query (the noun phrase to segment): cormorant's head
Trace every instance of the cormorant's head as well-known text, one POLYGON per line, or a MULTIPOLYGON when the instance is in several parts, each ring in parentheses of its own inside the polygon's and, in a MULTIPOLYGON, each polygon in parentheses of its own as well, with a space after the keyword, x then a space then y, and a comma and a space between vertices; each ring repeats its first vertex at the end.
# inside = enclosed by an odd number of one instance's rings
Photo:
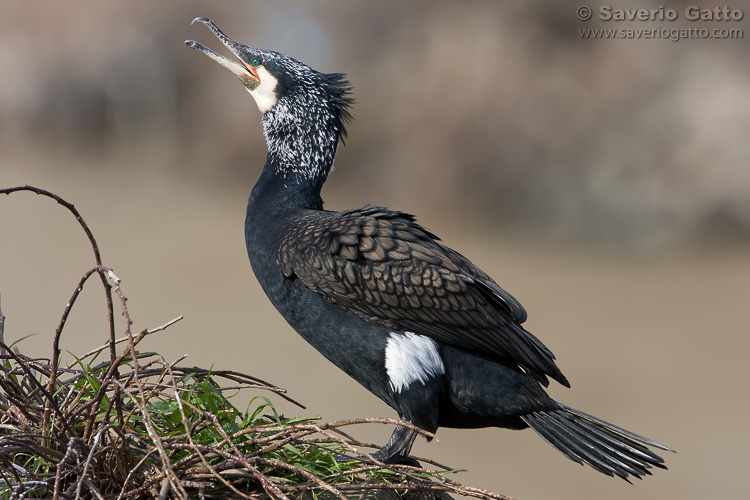
POLYGON ((227 58, 192 40, 185 41, 188 47, 198 50, 236 75, 254 99, 261 113, 270 159, 279 174, 285 177, 292 175, 316 180, 315 185, 320 186, 331 169, 338 142, 346 136, 345 123, 351 119, 348 109, 354 100, 350 97, 351 86, 341 73, 324 74, 282 53, 259 49, 241 44, 226 36, 210 19, 200 17, 193 20, 205 24, 237 58, 239 63, 227 58))
POLYGON ((277 52, 255 48, 234 41, 225 34, 209 18, 199 17, 192 21, 207 25, 226 47, 239 59, 239 63, 225 57, 193 40, 186 40, 185 45, 201 52, 229 70, 237 76, 255 100, 261 113, 265 113, 286 96, 297 95, 304 95, 326 101, 333 105, 333 111, 347 121, 350 117, 347 108, 353 100, 349 97, 350 86, 342 74, 327 74, 321 73, 290 57, 277 52))
POLYGON ((210 19, 203 17, 195 18, 192 23, 200 22, 208 26, 227 48, 239 59, 239 63, 227 58, 192 40, 188 40, 184 43, 189 47, 198 50, 229 70, 237 76, 255 100, 261 112, 264 113, 278 102, 280 90, 278 74, 277 61, 281 55, 247 46, 239 43, 226 36, 210 19))

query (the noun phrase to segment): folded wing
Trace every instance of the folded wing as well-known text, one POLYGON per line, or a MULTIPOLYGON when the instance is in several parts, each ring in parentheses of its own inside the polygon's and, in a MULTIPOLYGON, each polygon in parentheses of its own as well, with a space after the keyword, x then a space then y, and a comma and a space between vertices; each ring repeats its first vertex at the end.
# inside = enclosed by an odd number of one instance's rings
POLYGON ((465 257, 441 244, 436 236, 417 224, 411 215, 376 207, 366 206, 342 212, 311 211, 302 216, 287 230, 278 255, 279 264, 286 278, 298 278, 307 286, 332 302, 357 314, 369 323, 399 331, 409 331, 430 337, 438 341, 477 351, 487 356, 512 361, 547 385, 546 375, 569 387, 568 382, 554 362, 554 356, 541 341, 521 327, 527 313, 520 303, 465 257))

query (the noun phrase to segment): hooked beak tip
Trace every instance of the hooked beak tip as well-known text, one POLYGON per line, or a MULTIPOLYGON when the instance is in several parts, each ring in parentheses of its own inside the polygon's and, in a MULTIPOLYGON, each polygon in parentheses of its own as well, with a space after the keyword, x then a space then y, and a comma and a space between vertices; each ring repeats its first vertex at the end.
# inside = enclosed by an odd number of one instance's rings
POLYGON ((195 22, 201 22, 199 23, 207 24, 211 22, 211 20, 205 17, 196 17, 191 23, 192 26, 195 22))

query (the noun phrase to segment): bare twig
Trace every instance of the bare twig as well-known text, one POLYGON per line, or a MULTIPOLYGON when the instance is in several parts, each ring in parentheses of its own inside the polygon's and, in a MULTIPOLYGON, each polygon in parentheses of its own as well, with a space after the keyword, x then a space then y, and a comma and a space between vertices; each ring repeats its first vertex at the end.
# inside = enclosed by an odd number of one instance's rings
MULTIPOLYGON (((166 330, 167 328, 180 321, 185 317, 181 315, 156 328, 147 329, 142 332, 145 336, 149 335, 166 330)), ((81 356, 78 360, 81 361, 91 356, 95 355, 108 348, 110 345, 108 342, 108 344, 101 346, 86 353, 81 356)), ((114 343, 118 344, 129 341, 129 337, 123 337, 116 339, 114 343)))
MULTIPOLYGON (((94 236, 88 225, 74 205, 55 194, 46 190, 32 186, 26 185, 8 188, 0 189, 0 194, 4 194, 9 195, 16 192, 27 191, 51 198, 71 212, 84 231, 90 243, 95 259, 96 267, 103 267, 102 260, 98 245, 94 236)), ((104 290, 107 307, 107 315, 109 324, 110 340, 110 360, 114 363, 116 357, 115 336, 114 310, 111 286, 108 282, 107 278, 103 272, 99 272, 100 279, 104 290)), ((119 399, 118 397, 117 411, 121 421, 122 411, 119 405, 119 399)))
MULTIPOLYGON (((94 456, 96 450, 99 444, 102 435, 110 429, 116 429, 116 427, 112 425, 107 425, 100 430, 94 437, 94 441, 90 448, 90 450, 81 475, 83 478, 87 477, 87 472, 94 456)), ((76 500, 80 500, 81 487, 84 481, 79 481, 76 491, 76 500)))
POLYGON ((58 500, 60 493, 60 485, 62 473, 67 462, 69 458, 73 453, 73 449, 77 441, 77 438, 71 438, 68 444, 65 454, 58 464, 56 473, 55 478, 53 496, 53 500, 58 500))
MULTIPOLYGON (((4 336, 4 331, 5 321, 6 317, 2 314, 2 310, 0 307, 0 343, 5 343, 4 336)), ((4 349, 0 347, 0 355, 4 355, 4 349)), ((1 294, 0 297, 1 299, 1 294)))
POLYGON ((30 367, 15 353, 11 351, 5 343, 0 342, 0 347, 4 348, 9 356, 15 360, 22 369, 27 378, 37 390, 43 394, 45 398, 45 400, 51 402, 52 410, 60 417, 61 421, 60 423, 71 436, 75 436, 75 433, 64 419, 59 407, 55 403, 54 399, 51 393, 44 388, 38 381, 32 372, 30 367))
POLYGON ((270 423, 255 414, 252 426, 246 424, 244 415, 227 402, 221 391, 247 389, 269 390, 304 408, 284 394, 284 390, 260 379, 238 372, 178 366, 183 357, 169 364, 155 353, 137 353, 136 348, 145 337, 175 324, 181 317, 135 335, 119 277, 101 263, 98 247, 88 227, 73 206, 52 193, 28 185, 0 192, 30 191, 50 197, 70 210, 89 237, 98 264, 81 278, 54 333, 51 360, 33 359, 12 351, 3 343, 3 316, 0 310, 0 433, 0 497, 19 498, 30 496, 61 498, 214 498, 222 496, 253 498, 264 496, 282 500, 323 493, 340 499, 365 498, 374 490, 389 489, 401 492, 426 492, 427 498, 443 499, 447 493, 487 500, 510 500, 486 490, 466 487, 444 477, 449 468, 424 459, 419 460, 444 470, 382 464, 360 449, 377 448, 357 440, 341 428, 357 424, 370 423, 407 426, 428 437, 434 436, 400 420, 372 418, 322 423, 313 418, 291 424, 279 419, 270 423), (108 344, 91 351, 67 368, 59 367, 61 334, 85 282, 94 274, 101 276, 107 290, 110 337, 108 344), (317 473, 318 464, 330 463, 325 454, 353 454, 357 461, 345 466, 323 468, 324 474, 317 473), (125 337, 115 339, 112 296, 117 294, 124 319, 125 337), (109 347, 110 359, 92 368, 82 361, 109 347), (34 456, 33 466, 15 463, 34 456), (116 345, 125 341, 126 346, 118 355, 116 345), (315 459, 299 459, 311 452, 315 459), (239 421, 245 428, 237 430, 239 421))
MULTIPOLYGON (((159 451, 159 455, 161 459, 163 468, 172 487, 181 499, 188 500, 188 496, 178 479, 170 464, 170 460, 164 449, 160 438, 154 427, 150 414, 145 404, 147 400, 144 389, 138 374, 140 368, 135 347, 135 339, 131 332, 132 321, 126 304, 127 300, 121 289, 120 280, 116 278, 114 290, 119 297, 121 302, 122 312, 126 323, 125 332, 129 339, 129 347, 132 358, 134 379, 143 403, 142 412, 143 421, 146 426, 149 435, 159 451)), ((138 338, 142 339, 147 334, 142 331, 138 338)), ((113 368, 117 369, 114 363, 113 368)))
MULTIPOLYGON (((57 327, 53 341, 53 352, 51 360, 51 364, 50 375, 47 386, 48 392, 54 393, 57 380, 59 359, 60 355, 60 338, 68 317, 77 298, 82 290, 85 283, 92 274, 99 272, 110 271, 102 266, 98 266, 91 269, 85 273, 74 291, 72 296, 66 305, 63 315, 57 327)), ((52 400, 48 400, 45 404, 44 423, 45 430, 49 424, 52 400)))
MULTIPOLYGON (((191 445, 193 445, 195 450, 203 464, 211 471, 213 476, 239 496, 243 498, 250 498, 249 496, 239 491, 211 468, 203 453, 196 446, 190 429, 188 423, 188 419, 185 413, 179 394, 179 390, 175 382, 175 378, 172 369, 173 369, 172 365, 167 365, 167 370, 169 373, 176 400, 182 419, 182 423, 185 428, 187 437, 191 445)), ((217 428, 221 428, 218 424, 217 428)))

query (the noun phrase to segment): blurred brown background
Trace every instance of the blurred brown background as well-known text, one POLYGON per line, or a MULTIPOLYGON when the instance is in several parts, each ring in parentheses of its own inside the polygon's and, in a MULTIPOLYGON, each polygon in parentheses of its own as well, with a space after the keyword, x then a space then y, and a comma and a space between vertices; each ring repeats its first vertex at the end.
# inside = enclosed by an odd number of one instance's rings
MULTIPOLYGON (((189 26, 194 17, 207 16, 238 41, 285 52, 321 70, 347 72, 356 90, 355 121, 324 194, 329 209, 342 209, 370 202, 418 214, 421 222, 484 269, 525 304, 530 316, 527 326, 555 352, 574 389, 552 388, 553 397, 667 444, 680 452, 666 457, 670 469, 633 486, 571 463, 531 432, 440 430, 438 443, 417 442, 414 452, 467 470, 456 479, 527 500, 549 498, 663 499, 739 498, 747 494, 742 479, 750 462, 746 373, 750 311, 750 77, 748 1, 726 4, 746 11, 743 21, 697 25, 743 28, 745 38, 733 40, 581 40, 579 27, 686 27, 683 2, 638 2, 637 7, 674 7, 682 18, 676 22, 584 23, 575 18, 579 2, 338 2, 97 2, 7 1, 0 6, 0 187, 31 183, 74 201, 98 238, 105 262, 120 275, 137 331, 185 314, 185 320, 144 344, 171 360, 187 352, 189 364, 241 370, 278 384, 326 420, 395 414, 338 371, 295 335, 265 299, 248 266, 242 231, 246 198, 263 165, 265 150, 257 108, 235 77, 182 44, 190 37, 219 50, 220 45, 203 25, 189 26), (273 356, 283 349, 294 357, 281 364, 273 356)), ((0 198, 0 289, 8 342, 35 333, 19 345, 27 355, 48 356, 51 336, 79 277, 94 264, 86 239, 70 215, 51 201, 22 193, 0 198)), ((79 354, 106 341, 104 298, 95 279, 88 284, 63 335, 63 348, 79 354)), ((390 428, 358 428, 358 436, 383 443, 390 428)), ((301 411, 277 399, 280 410, 291 415, 301 411)))

